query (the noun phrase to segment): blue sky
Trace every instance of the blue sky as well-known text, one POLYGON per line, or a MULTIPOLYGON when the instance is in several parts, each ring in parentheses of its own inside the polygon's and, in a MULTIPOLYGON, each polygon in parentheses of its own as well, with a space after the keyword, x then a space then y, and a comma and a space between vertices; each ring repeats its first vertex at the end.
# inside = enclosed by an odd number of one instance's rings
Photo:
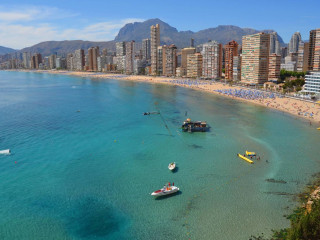
POLYGON ((134 1, 126 0, 119 1, 99 0, 82 1, 78 0, 58 0, 54 1, 32 0, 0 0, 0 45, 17 49, 33 45, 42 41, 57 40, 73 40, 78 39, 96 41, 104 41, 113 40, 119 29, 127 23, 146 20, 152 18, 159 18, 180 30, 189 30, 196 31, 220 25, 236 25, 242 27, 254 28, 259 30, 266 29, 273 29, 278 32, 285 42, 289 41, 293 32, 300 31, 303 39, 308 39, 309 31, 320 27, 320 0, 270 0, 266 1, 252 0, 231 0, 227 1, 203 0, 194 1, 184 0, 166 1, 138 0, 134 1))

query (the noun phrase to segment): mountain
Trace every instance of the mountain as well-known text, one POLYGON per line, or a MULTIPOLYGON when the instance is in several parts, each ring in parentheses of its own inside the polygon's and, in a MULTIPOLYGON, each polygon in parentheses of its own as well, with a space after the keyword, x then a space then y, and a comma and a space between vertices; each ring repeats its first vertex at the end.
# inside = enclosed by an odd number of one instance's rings
MULTIPOLYGON (((159 24, 160 26, 160 34, 161 44, 170 44, 174 43, 179 48, 186 47, 190 45, 190 39, 193 38, 196 45, 204 43, 210 40, 215 40, 220 43, 225 44, 232 40, 242 43, 242 36, 247 35, 254 34, 260 32, 265 32, 267 33, 274 32, 274 30, 257 30, 249 28, 241 28, 236 26, 230 25, 220 25, 214 28, 210 28, 196 32, 188 31, 179 31, 175 28, 164 22, 159 19, 152 19, 142 22, 138 22, 126 24, 119 32, 114 41, 129 41, 134 40, 139 42, 146 38, 150 38, 150 28, 152 25, 159 24)), ((278 34, 278 38, 281 44, 285 44, 282 39, 278 34)))
MULTIPOLYGON (((225 44, 232 40, 234 40, 241 44, 242 42, 242 36, 257 33, 263 31, 267 33, 274 32, 274 30, 257 30, 249 28, 242 28, 231 25, 222 25, 212 28, 205 29, 197 32, 189 31, 180 31, 159 19, 152 19, 142 22, 130 23, 121 28, 114 41, 97 42, 77 40, 65 41, 50 41, 42 42, 33 46, 22 49, 19 52, 41 53, 44 57, 56 53, 59 55, 70 53, 81 48, 87 51, 88 48, 99 45, 100 49, 106 48, 112 51, 115 51, 115 42, 122 41, 128 41, 135 40, 136 42, 140 42, 146 38, 150 38, 150 28, 152 25, 159 24, 160 28, 161 44, 174 44, 178 47, 181 48, 190 46, 190 41, 191 37, 195 40, 195 44, 198 45, 206 42, 209 40, 215 40, 220 43, 225 44)), ((279 40, 281 45, 284 45, 282 38, 278 35, 279 40)), ((2 48, 0 47, 0 54, 4 54, 1 51, 2 48)))
POLYGON ((107 48, 111 50, 115 50, 115 44, 113 41, 103 42, 96 42, 77 40, 73 40, 69 41, 50 41, 42 42, 33 46, 25 48, 19 51, 22 52, 41 53, 42 55, 47 56, 56 53, 59 55, 64 54, 71 53, 78 49, 82 48, 86 51, 88 48, 92 47, 99 46, 101 50, 105 48, 107 48))
POLYGON ((15 52, 17 50, 14 50, 14 49, 1 46, 0 47, 0 55, 2 55, 15 52))

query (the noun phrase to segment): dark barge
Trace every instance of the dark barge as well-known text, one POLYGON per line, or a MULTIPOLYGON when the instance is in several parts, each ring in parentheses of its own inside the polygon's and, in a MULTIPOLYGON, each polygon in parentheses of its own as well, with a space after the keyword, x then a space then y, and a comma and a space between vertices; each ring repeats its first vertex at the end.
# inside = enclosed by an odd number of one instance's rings
POLYGON ((188 119, 184 121, 181 128, 182 128, 182 131, 187 132, 206 132, 209 128, 209 127, 205 121, 190 121, 192 120, 188 118, 188 119))

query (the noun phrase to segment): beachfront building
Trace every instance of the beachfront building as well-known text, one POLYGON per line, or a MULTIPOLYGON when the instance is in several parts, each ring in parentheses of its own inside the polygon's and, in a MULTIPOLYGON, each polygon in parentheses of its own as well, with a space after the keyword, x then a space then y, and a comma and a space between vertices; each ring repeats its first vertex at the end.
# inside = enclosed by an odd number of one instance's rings
POLYGON ((222 74, 222 45, 215 41, 210 41, 210 42, 203 44, 201 53, 203 58, 202 61, 202 76, 205 78, 213 79, 220 78, 222 74))
POLYGON ((193 54, 188 54, 187 57, 187 77, 193 78, 197 78, 201 77, 202 73, 203 59, 202 55, 199 53, 195 53, 193 54))
POLYGON ((193 54, 197 51, 196 50, 194 47, 189 47, 191 48, 183 48, 181 51, 181 66, 179 71, 179 75, 181 76, 185 76, 187 72, 187 57, 189 54, 193 54))
POLYGON ((66 69, 66 59, 61 57, 57 57, 56 60, 56 68, 59 69, 66 69))
POLYGON ((304 92, 311 93, 320 93, 320 72, 310 72, 309 74, 305 76, 305 79, 304 92))
POLYGON ((309 43, 307 43, 301 42, 299 46, 298 52, 297 65, 297 71, 299 72, 303 72, 308 71, 308 67, 309 49, 309 43))
POLYGON ((117 57, 126 55, 126 43, 124 42, 117 42, 116 45, 116 55, 117 57))
POLYGON ((239 56, 234 56, 233 59, 233 78, 232 76, 233 81, 240 81, 241 79, 241 55, 239 56))
POLYGON ((49 69, 55 69, 56 67, 56 57, 58 57, 54 54, 50 55, 48 59, 49 61, 49 69))
POLYGON ((165 49, 165 52, 163 60, 163 75, 168 77, 175 76, 176 72, 177 62, 177 47, 173 44, 172 44, 165 49))
POLYGON ((98 46, 96 47, 92 47, 88 49, 88 71, 98 71, 98 66, 97 59, 99 55, 99 48, 98 46))
POLYGON ((157 75, 159 69, 157 64, 158 62, 158 48, 160 45, 160 28, 159 24, 157 24, 151 26, 151 38, 150 42, 151 56, 151 75, 157 75))
POLYGON ((71 71, 75 69, 74 67, 73 54, 71 53, 70 52, 67 56, 67 70, 71 71))
MULTIPOLYGON (((157 65, 156 63, 157 68, 156 75, 160 75, 160 76, 165 74, 165 66, 164 62, 165 63, 164 59, 166 58, 166 52, 167 46, 165 45, 163 46, 158 46, 157 51, 157 65)), ((151 72, 152 70, 152 64, 151 66, 151 72)))
POLYGON ((269 43, 270 38, 269 34, 263 33, 258 33, 251 35, 243 36, 242 41, 243 44, 242 49, 241 75, 241 82, 247 84, 254 85, 258 84, 262 84, 268 80, 269 60, 269 53, 270 41, 269 43))
POLYGON ((310 31, 309 46, 309 51, 308 66, 308 70, 313 71, 320 71, 320 27, 319 29, 313 30, 310 31))
POLYGON ((150 39, 143 39, 142 42, 142 59, 148 61, 150 61, 151 55, 151 43, 150 39))
POLYGON ((281 60, 281 56, 274 53, 269 56, 269 67, 268 80, 272 82, 275 82, 279 80, 280 76, 280 70, 281 60))
POLYGON ((42 62, 42 55, 39 53, 34 54, 31 58, 31 69, 39 69, 39 66, 42 62))
POLYGON ((84 70, 85 62, 85 56, 84 51, 83 49, 79 49, 77 50, 76 50, 74 55, 73 57, 74 65, 74 69, 78 71, 80 71, 84 70))
POLYGON ((300 32, 295 32, 292 36, 292 37, 289 43, 289 53, 297 53, 298 51, 299 45, 301 41, 301 36, 300 32))
POLYGON ((225 45, 225 79, 232 80, 233 78, 233 71, 234 57, 238 56, 238 44, 235 40, 231 41, 225 45))
POLYGON ((133 68, 135 53, 135 41, 131 41, 126 43, 126 65, 125 70, 126 68, 126 74, 133 74, 134 70, 133 68))
POLYGON ((28 52, 24 52, 22 56, 23 56, 23 66, 25 69, 29 69, 30 67, 30 53, 28 52))

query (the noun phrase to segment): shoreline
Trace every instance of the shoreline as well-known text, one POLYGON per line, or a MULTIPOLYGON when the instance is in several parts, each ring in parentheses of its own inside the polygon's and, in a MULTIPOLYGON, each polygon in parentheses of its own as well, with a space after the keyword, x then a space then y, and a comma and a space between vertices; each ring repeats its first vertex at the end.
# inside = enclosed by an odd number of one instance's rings
MULTIPOLYGON (((132 81, 150 83, 158 83, 184 87, 213 94, 216 94, 231 99, 239 101, 248 102, 262 106, 298 117, 301 119, 307 120, 310 124, 310 126, 314 124, 320 124, 320 104, 313 103, 287 97, 279 98, 280 97, 270 98, 248 99, 224 94, 216 91, 230 91, 240 90, 244 91, 249 89, 239 86, 232 86, 219 82, 204 80, 190 80, 182 78, 175 78, 152 76, 115 74, 111 73, 89 72, 46 70, 10 70, 17 72, 25 72, 44 73, 65 75, 101 79, 110 79, 132 81), (313 116, 309 117, 312 111, 313 116)), ((316 129, 318 126, 315 126, 315 131, 316 129)), ((253 91, 255 90, 251 89, 249 90, 253 91)))

